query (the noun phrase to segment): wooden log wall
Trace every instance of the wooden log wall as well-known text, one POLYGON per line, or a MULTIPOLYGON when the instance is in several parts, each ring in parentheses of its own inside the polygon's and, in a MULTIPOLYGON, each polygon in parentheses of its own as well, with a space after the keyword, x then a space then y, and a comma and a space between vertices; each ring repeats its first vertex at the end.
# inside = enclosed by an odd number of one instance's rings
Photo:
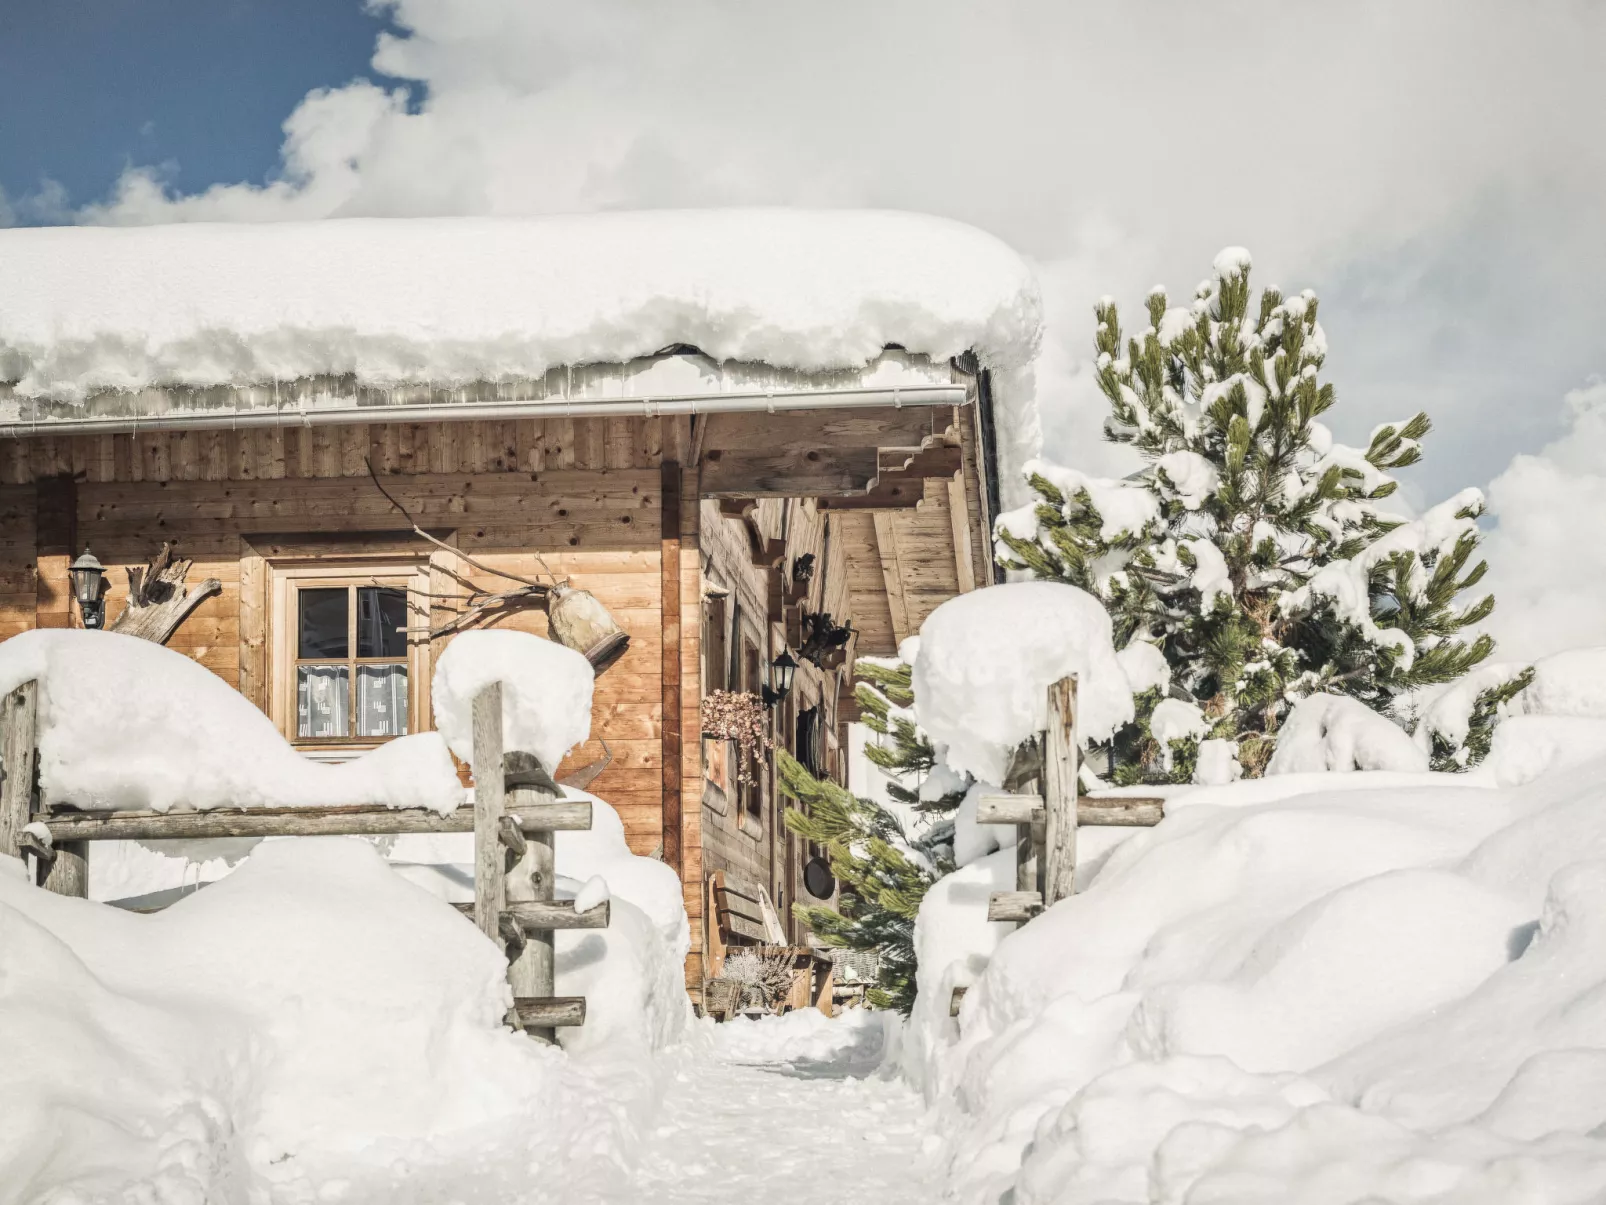
MULTIPOLYGON (((666 613, 697 615, 701 596, 695 473, 679 497, 664 497, 665 463, 684 464, 691 444, 689 419, 620 417, 50 437, 0 441, 0 638, 35 627, 75 623, 64 568, 86 542, 108 569, 108 616, 118 613, 126 596, 125 565, 142 564, 167 540, 194 563, 191 578, 217 577, 224 590, 202 604, 169 641, 260 704, 266 704, 271 673, 270 584, 275 558, 342 559, 402 551, 431 565, 431 590, 450 588, 450 555, 432 555, 367 479, 367 460, 421 524, 491 566, 530 576, 547 568, 595 594, 632 638, 628 653, 597 681, 591 741, 573 753, 559 774, 600 757, 606 738, 614 760, 589 788, 618 809, 633 851, 678 858, 696 936, 701 912, 700 807, 678 807, 678 833, 665 834, 665 786, 678 780, 683 798, 700 798, 697 625, 681 625, 678 657, 664 642, 666 613), (677 543, 664 570, 666 515, 676 515, 677 543), (678 662, 678 693, 665 692, 665 668, 678 662), (680 714, 664 712, 672 696, 680 714)), ((545 613, 526 611, 504 616, 495 626, 545 634, 545 613)), ((457 565, 475 585, 494 586, 501 580, 457 565)))

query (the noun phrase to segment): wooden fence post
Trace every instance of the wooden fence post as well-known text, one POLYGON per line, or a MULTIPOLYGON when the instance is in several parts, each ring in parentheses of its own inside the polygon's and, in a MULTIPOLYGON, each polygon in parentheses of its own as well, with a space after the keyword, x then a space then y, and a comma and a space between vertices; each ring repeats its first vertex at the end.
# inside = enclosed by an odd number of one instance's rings
MULTIPOLYGON (((518 824, 503 822, 507 859, 512 862, 507 882, 508 903, 547 902, 554 900, 555 882, 554 835, 548 830, 521 835, 518 824)), ((519 931, 516 926, 509 935, 509 979, 515 999, 552 998, 555 990, 555 932, 551 930, 519 931)), ((530 753, 514 751, 504 755, 509 807, 548 804, 556 799, 550 789, 529 783, 532 778, 543 777, 538 760, 530 753)), ((525 1027, 531 1036, 553 1043, 556 1039, 555 1029, 549 1025, 525 1027)))
POLYGON ((22 856, 20 837, 31 816, 37 761, 36 735, 37 681, 26 681, 0 699, 0 765, 4 768, 0 781, 0 855, 22 856))
POLYGON ((506 878, 504 852, 500 831, 504 808, 502 684, 494 681, 482 689, 472 700, 472 770, 475 786, 475 886, 474 921, 487 937, 501 945, 500 926, 506 903, 506 878))
POLYGON ((1077 678, 1073 675, 1056 681, 1048 690, 1048 726, 1045 743, 1042 786, 1045 809, 1042 898, 1044 909, 1072 894, 1076 861, 1076 834, 1078 818, 1077 678))

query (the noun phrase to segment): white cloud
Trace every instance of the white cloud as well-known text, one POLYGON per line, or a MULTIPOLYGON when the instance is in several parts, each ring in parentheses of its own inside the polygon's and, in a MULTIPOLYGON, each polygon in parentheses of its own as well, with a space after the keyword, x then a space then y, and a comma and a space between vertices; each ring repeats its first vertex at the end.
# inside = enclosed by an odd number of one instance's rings
POLYGON ((1496 594, 1497 608, 1485 626, 1497 639, 1502 660, 1529 660, 1578 645, 1606 645, 1606 541, 1600 534, 1602 516, 1606 518, 1606 380, 1597 380, 1566 395, 1567 432, 1536 455, 1519 454, 1489 488, 1490 513, 1499 523, 1483 548, 1492 568, 1485 585, 1496 594))
POLYGON ((1439 427, 1406 491, 1428 503, 1499 471, 1514 450, 1537 447, 1560 430, 1554 414, 1530 403, 1600 370, 1606 302, 1597 274, 1606 252, 1598 198, 1606 193, 1606 107, 1599 103, 1599 63, 1606 54, 1606 7, 1588 0, 1304 3, 1264 0, 1166 0, 1140 6, 1073 0, 901 0, 758 4, 731 1, 375 0, 403 33, 379 38, 375 70, 414 87, 416 98, 363 81, 310 94, 286 121, 282 167, 274 180, 174 196, 157 170, 131 170, 111 198, 81 216, 107 222, 449 213, 510 213, 745 203, 874 205, 937 211, 991 229, 1041 264, 1051 328, 1038 377, 1050 450, 1093 472, 1120 468, 1123 454, 1098 440, 1104 406, 1086 372, 1093 299, 1113 292, 1130 311, 1157 280, 1186 296, 1221 245, 1250 245, 1259 282, 1319 288, 1342 403, 1332 415, 1340 437, 1359 441, 1373 424, 1427 407, 1439 427))

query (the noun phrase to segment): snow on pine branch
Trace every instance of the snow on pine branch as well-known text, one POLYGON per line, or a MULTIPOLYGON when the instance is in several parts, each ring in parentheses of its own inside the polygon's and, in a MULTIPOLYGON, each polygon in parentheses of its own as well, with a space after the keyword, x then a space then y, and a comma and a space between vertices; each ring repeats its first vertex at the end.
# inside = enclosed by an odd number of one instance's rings
POLYGON ((1402 695, 1455 680, 1490 656, 1492 642, 1458 635, 1490 613, 1492 597, 1461 599, 1483 577, 1484 563, 1474 560, 1483 495, 1469 488, 1410 521, 1383 509, 1398 485, 1394 472, 1417 462, 1431 422, 1422 414, 1376 427, 1364 448, 1339 443, 1320 418, 1338 402, 1333 386, 1320 377, 1328 349, 1314 294, 1251 293, 1249 253, 1229 247, 1187 307, 1172 306, 1163 287, 1148 294, 1146 326, 1128 337, 1112 298, 1096 306, 1097 381, 1109 404, 1108 438, 1133 445, 1148 464, 1125 481, 1100 479, 1038 459, 1025 467, 1037 501, 1001 515, 994 532, 999 559, 1006 567, 1087 590, 1109 610, 1118 648, 1136 641, 1158 648, 1172 672, 1166 687, 1140 703, 1135 732, 1117 736, 1115 754, 1140 781, 1170 781, 1187 767, 1150 728, 1161 694, 1191 701, 1209 721, 1208 739, 1237 742, 1246 772, 1259 773, 1276 746, 1278 726, 1293 702, 1315 693, 1347 694, 1378 712, 1393 714, 1402 695))

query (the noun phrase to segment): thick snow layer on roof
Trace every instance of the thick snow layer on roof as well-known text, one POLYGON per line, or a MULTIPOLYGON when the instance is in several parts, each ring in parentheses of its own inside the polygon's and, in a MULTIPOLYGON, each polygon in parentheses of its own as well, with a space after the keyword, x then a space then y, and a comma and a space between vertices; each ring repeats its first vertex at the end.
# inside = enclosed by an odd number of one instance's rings
POLYGON ((1034 357, 1040 336, 1041 302, 1032 272, 1014 252, 989 234, 942 218, 886 211, 744 210, 621 213, 522 219, 365 219, 283 224, 31 229, 0 231, 0 376, 25 396, 72 400, 103 389, 260 384, 322 374, 353 375, 363 384, 448 383, 536 376, 555 366, 629 361, 675 344, 693 344, 712 357, 807 370, 861 367, 891 343, 939 358, 974 350, 986 366, 1018 370, 1034 357))

